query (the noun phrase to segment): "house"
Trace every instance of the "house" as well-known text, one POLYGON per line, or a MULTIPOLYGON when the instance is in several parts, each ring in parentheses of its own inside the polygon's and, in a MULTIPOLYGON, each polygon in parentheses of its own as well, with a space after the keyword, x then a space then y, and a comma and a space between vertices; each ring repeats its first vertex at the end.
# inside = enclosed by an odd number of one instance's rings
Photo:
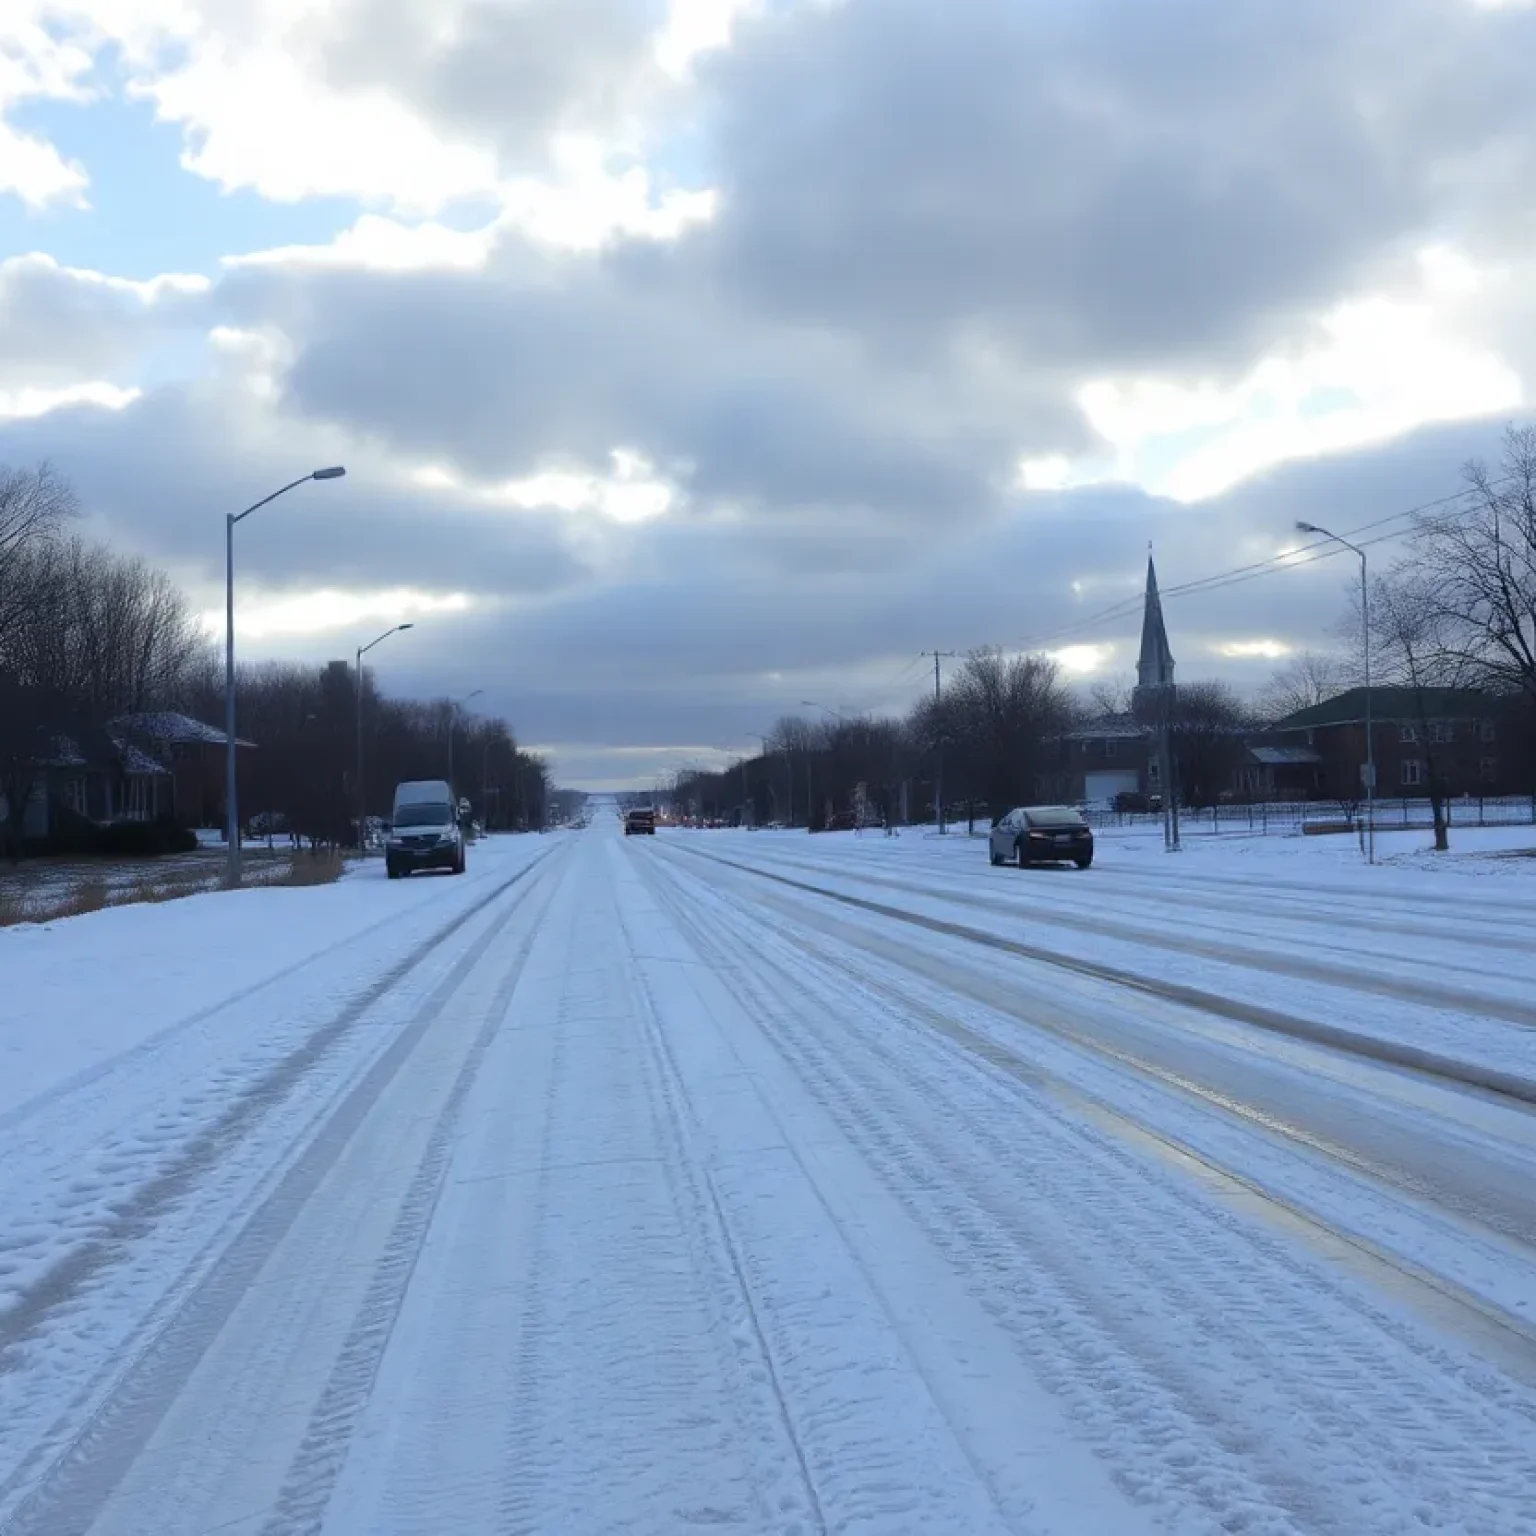
MULTIPOLYGON (((189 827, 218 827, 223 825, 226 787, 226 735, 223 730, 178 712, 163 711, 126 714, 113 722, 113 730, 164 768, 172 776, 171 815, 179 824, 189 827)), ((242 789, 246 778, 245 763, 255 744, 236 737, 237 767, 242 789)))
POLYGON ((1129 714, 1105 714, 1059 735, 1054 742, 1054 762, 1037 787, 1042 800, 1071 804, 1110 803, 1120 794, 1146 795, 1157 792, 1157 765, 1153 733, 1129 714))
MULTIPOLYGON (((1377 798, 1417 798, 1429 794, 1432 779, 1450 797, 1525 793, 1533 786, 1516 702, 1473 689, 1421 689, 1374 686, 1370 691, 1377 798)), ((1288 750, 1287 761, 1267 764, 1273 769, 1284 767, 1310 774, 1317 793, 1345 801, 1359 799, 1366 753, 1366 689, 1353 688, 1273 723, 1264 734, 1266 746, 1288 750)))
POLYGON ((1266 733, 1246 740, 1246 756, 1239 793, 1242 799, 1252 802, 1308 800, 1323 796, 1322 756, 1315 746, 1278 734, 1272 740, 1266 733))
POLYGON ((26 841, 48 842, 68 835, 69 824, 156 820, 171 813, 171 775, 161 765, 108 729, 75 727, 69 734, 54 735, 39 743, 24 761, 16 757, 0 790, 0 826, 9 820, 8 790, 25 797, 20 832, 26 841))

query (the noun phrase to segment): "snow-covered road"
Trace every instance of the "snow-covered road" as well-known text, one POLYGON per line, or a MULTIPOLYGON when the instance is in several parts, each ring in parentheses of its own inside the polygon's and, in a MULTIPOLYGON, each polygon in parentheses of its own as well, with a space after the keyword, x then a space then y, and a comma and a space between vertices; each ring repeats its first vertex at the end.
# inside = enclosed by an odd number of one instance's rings
POLYGON ((55 1536, 679 1532, 1216 1533, 1536 1532, 1536 949, 1528 884, 1384 870, 1321 880, 1232 861, 1155 864, 1105 845, 1090 873, 988 869, 984 843, 684 832, 625 841, 606 817, 586 832, 479 846, 468 878, 391 884, 369 870, 332 888, 219 895, 0 935, 0 1531, 55 1536))

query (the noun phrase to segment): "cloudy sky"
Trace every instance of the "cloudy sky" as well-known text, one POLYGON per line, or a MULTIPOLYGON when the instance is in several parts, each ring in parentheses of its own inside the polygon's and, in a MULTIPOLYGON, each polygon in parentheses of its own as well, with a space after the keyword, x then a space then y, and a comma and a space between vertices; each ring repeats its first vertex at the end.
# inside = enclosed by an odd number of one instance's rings
MULTIPOLYGON (((574 784, 649 782, 659 769, 741 748, 806 697, 845 709, 902 707, 925 681, 919 650, 1039 644, 1085 676, 1123 673, 1133 660, 1136 618, 1093 619, 1137 589, 1150 540, 1168 587, 1276 554, 1298 515, 1346 531, 1450 491, 1467 456, 1489 453, 1536 383, 1536 7, 1519 0, 9 0, 0 9, 0 463, 49 458, 78 484, 101 534, 170 568, 203 610, 222 606, 222 517, 319 464, 345 463, 346 480, 305 486, 241 525, 238 634, 244 655, 342 656, 396 620, 418 626, 373 653, 386 691, 483 693, 574 784)), ((1333 559, 1168 604, 1180 673, 1257 684, 1287 647, 1318 643, 1334 622, 1351 568, 1333 559)))

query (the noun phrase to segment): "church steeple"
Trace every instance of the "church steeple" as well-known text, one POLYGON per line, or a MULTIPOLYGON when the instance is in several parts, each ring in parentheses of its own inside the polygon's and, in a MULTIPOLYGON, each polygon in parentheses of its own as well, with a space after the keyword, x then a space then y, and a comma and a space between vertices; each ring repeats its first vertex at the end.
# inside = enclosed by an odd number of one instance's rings
POLYGON ((1137 693, 1173 688, 1175 679, 1175 664, 1168 640, 1152 554, 1149 549, 1141 647, 1137 670, 1137 693))

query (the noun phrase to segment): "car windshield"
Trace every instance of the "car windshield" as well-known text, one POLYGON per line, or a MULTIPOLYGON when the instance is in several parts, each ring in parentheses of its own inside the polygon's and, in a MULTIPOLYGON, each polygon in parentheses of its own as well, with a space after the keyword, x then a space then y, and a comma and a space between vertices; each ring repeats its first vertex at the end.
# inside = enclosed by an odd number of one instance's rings
POLYGON ((1025 815, 1031 827, 1050 828, 1077 828, 1087 825, 1080 812, 1070 807, 1036 807, 1025 810, 1025 815))
POLYGON ((397 828, 430 826, 437 827, 451 824, 453 818, 451 810, 446 804, 424 802, 399 806, 396 811, 394 824, 397 828))

